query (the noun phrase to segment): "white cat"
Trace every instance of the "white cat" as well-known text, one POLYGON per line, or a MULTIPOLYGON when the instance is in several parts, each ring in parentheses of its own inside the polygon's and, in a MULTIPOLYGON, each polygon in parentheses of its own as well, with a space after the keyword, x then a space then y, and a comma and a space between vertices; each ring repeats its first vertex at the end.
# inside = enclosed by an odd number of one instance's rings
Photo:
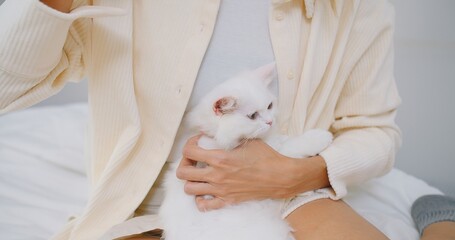
MULTIPOLYGON (((204 134, 197 144, 204 149, 233 149, 246 139, 261 138, 283 155, 296 158, 301 158, 316 155, 327 147, 332 141, 332 135, 326 130, 311 130, 299 136, 293 137, 282 136, 274 133, 274 123, 276 111, 276 98, 267 87, 273 79, 275 64, 269 64, 255 70, 247 72, 226 81, 209 92, 188 116, 188 123, 204 134)), ((281 208, 284 201, 274 200, 250 201, 216 210, 201 212, 196 208, 195 197, 184 193, 184 181, 177 179, 173 170, 165 179, 166 194, 159 213, 163 223, 166 240, 288 240, 293 239, 291 227, 281 217, 281 208)))

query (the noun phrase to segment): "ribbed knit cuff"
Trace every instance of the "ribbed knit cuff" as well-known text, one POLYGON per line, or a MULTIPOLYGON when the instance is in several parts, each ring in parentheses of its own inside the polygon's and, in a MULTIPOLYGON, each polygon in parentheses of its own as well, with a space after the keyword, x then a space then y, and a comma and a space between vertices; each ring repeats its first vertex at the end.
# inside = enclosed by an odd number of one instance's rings
POLYGON ((0 47, 0 57, 0 67, 2 70, 22 76, 31 78, 39 76, 45 76, 60 60, 64 43, 70 26, 74 19, 70 14, 66 14, 50 8, 39 1, 35 0, 25 0, 17 1, 11 0, 4 3, 0 9, 0 47))
POLYGON ((444 221, 451 221, 455 222, 455 199, 447 196, 439 195, 426 195, 416 200, 413 205, 411 210, 411 214, 421 236, 425 228, 431 224, 444 221))
POLYGON ((37 0, 9 0, 0 6, 0 69, 4 71, 28 78, 35 78, 38 76, 44 76, 56 66, 60 60, 64 43, 65 43, 69 28, 74 20, 81 17, 110 16, 114 15, 125 14, 122 10, 114 8, 90 6, 82 7, 75 9, 70 13, 64 13, 51 8, 37 0))
POLYGON ((340 199, 347 195, 347 187, 346 183, 342 180, 341 176, 342 176, 346 173, 346 169, 350 167, 346 165, 346 161, 343 161, 343 159, 350 159, 348 152, 342 150, 333 145, 332 145, 319 154, 326 162, 329 181, 335 193, 334 200, 340 199))
POLYGON ((352 184, 357 184, 385 174, 391 169, 393 161, 394 147, 394 143, 389 136, 383 130, 376 128, 366 128, 347 131, 337 136, 329 147, 319 154, 326 162, 329 181, 338 198, 344 197, 347 193, 347 187, 352 184))

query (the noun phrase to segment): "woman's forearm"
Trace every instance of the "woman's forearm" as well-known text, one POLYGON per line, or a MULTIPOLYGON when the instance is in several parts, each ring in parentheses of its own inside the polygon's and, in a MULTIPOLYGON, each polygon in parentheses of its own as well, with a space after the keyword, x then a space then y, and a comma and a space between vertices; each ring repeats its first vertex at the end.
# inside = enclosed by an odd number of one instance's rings
POLYGON ((50 7, 62 12, 68 13, 70 11, 73 0, 41 0, 41 2, 42 2, 50 7))

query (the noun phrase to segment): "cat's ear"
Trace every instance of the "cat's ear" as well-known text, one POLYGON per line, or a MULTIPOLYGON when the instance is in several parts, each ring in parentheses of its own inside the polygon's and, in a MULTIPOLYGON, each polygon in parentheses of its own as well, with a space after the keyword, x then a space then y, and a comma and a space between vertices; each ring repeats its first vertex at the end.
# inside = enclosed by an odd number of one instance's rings
POLYGON ((267 87, 271 83, 273 79, 275 74, 276 64, 277 63, 274 62, 267 64, 258 68, 254 70, 253 69, 254 74, 260 78, 265 84, 267 87))
POLYGON ((237 100, 233 97, 227 96, 229 97, 224 97, 219 99, 215 102, 213 106, 213 110, 217 116, 232 112, 237 109, 238 105, 237 104, 237 100))

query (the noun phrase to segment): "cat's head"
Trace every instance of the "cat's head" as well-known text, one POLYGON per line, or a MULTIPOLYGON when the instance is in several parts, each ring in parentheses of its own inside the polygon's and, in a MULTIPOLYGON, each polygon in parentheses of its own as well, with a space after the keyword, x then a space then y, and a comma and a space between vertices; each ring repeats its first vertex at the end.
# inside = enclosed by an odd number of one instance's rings
POLYGON ((244 73, 230 79, 219 85, 207 94, 189 115, 190 124, 198 128, 198 130, 215 139, 219 145, 225 149, 230 149, 234 148, 240 144, 242 140, 265 137, 270 131, 275 124, 276 98, 268 88, 273 79, 276 65, 272 63, 244 73))

